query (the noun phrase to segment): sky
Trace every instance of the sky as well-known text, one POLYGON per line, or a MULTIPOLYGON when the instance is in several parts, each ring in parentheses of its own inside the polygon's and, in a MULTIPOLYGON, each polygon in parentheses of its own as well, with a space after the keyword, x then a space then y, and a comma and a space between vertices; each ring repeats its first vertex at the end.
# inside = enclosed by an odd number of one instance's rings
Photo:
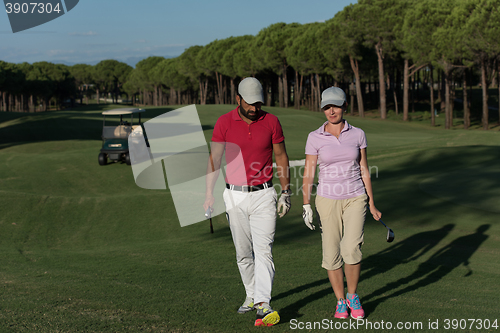
POLYGON ((70 65, 78 63, 95 64, 102 60, 115 59, 133 66, 139 61, 150 56, 177 57, 187 48, 194 45, 206 45, 216 39, 224 39, 231 36, 257 35, 260 30, 274 23, 282 22, 289 23, 297 22, 303 24, 315 22, 322 22, 331 18, 339 11, 357 0, 255 0, 251 1, 217 0, 212 1, 188 0, 144 0, 81 0, 72 10, 53 20, 42 25, 13 34, 6 11, 0 13, 0 60, 13 63, 45 61, 70 65))

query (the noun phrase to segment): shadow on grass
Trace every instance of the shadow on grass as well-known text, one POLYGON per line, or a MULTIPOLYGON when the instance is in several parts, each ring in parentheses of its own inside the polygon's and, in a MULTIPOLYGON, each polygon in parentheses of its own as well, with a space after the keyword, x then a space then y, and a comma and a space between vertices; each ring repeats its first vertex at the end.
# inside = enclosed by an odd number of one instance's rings
MULTIPOLYGON (((427 260, 419 265, 416 271, 409 275, 388 283, 387 285, 363 297, 363 305, 367 313, 373 312, 375 308, 389 298, 393 298, 432 284, 444 279, 451 271, 463 264, 468 270, 464 277, 472 276, 473 272, 468 265, 470 257, 478 250, 481 245, 489 236, 484 233, 490 228, 490 224, 483 224, 477 228, 475 233, 457 238, 447 245, 440 249, 427 260)), ((401 250, 395 245, 390 251, 397 252, 401 250)), ((411 256, 410 259, 415 260, 411 256)))
POLYGON ((448 224, 439 229, 422 232, 411 236, 401 241, 396 242, 394 245, 369 257, 362 261, 362 268, 360 280, 365 281, 373 277, 378 274, 384 274, 400 265, 416 260, 424 255, 437 245, 441 241, 442 241, 455 226, 454 224, 448 224))
POLYGON ((286 323, 290 322, 290 320, 299 318, 303 316, 303 314, 299 313, 300 309, 308 304, 318 300, 324 297, 331 296, 333 292, 328 280, 329 279, 324 279, 316 282, 321 282, 320 284, 328 283, 328 287, 323 289, 303 298, 296 302, 288 305, 286 307, 279 309, 281 320, 281 322, 286 323))
MULTIPOLYGON (((388 169, 380 169, 377 179, 372 179, 375 194, 379 208, 388 215, 411 221, 423 225, 442 221, 443 217, 449 216, 449 212, 457 206, 466 206, 462 204, 469 198, 474 201, 477 196, 484 197, 488 195, 497 197, 500 193, 497 189, 500 182, 500 172, 493 178, 491 166, 497 166, 500 155, 500 146, 466 146, 464 147, 444 147, 416 153, 398 166, 388 169), (426 183, 426 188, 448 188, 453 189, 453 197, 445 198, 438 193, 434 194, 420 189, 420 184, 428 179, 433 183, 426 183), (466 177, 460 177, 452 180, 449 176, 452 173, 470 174, 466 177), (435 200, 435 197, 446 200, 435 200)), ((480 207, 474 207, 483 211, 480 207)))

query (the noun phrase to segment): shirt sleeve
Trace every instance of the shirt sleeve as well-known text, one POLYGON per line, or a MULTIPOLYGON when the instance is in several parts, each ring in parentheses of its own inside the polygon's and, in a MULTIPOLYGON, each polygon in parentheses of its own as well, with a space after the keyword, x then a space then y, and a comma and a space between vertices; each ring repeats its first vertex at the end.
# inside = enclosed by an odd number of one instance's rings
POLYGON ((358 148, 362 149, 367 147, 367 141, 366 136, 364 132, 364 131, 361 130, 360 141, 359 145, 361 146, 358 148))
POLYGON ((318 150, 315 146, 314 143, 313 133, 310 133, 306 142, 305 153, 307 155, 319 155, 318 150))
POLYGON ((276 122, 273 130, 272 141, 273 144, 277 144, 283 142, 285 138, 284 137, 283 130, 278 118, 276 116, 276 122))
POLYGON ((228 126, 224 126, 223 121, 224 123, 224 119, 220 118, 219 118, 215 124, 212 136, 212 142, 226 142, 226 132, 225 128, 228 126))

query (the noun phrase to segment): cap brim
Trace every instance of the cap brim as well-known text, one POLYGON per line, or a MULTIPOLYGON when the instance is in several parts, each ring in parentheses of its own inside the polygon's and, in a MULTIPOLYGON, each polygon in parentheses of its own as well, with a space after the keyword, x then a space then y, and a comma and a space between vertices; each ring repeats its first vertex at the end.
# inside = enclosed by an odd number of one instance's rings
POLYGON ((341 107, 344 104, 345 100, 326 100, 321 102, 321 108, 322 108, 328 105, 333 105, 341 107))
POLYGON ((242 96, 246 103, 251 104, 253 104, 259 102, 263 103, 263 96, 261 95, 249 95, 243 96, 242 94, 242 96))

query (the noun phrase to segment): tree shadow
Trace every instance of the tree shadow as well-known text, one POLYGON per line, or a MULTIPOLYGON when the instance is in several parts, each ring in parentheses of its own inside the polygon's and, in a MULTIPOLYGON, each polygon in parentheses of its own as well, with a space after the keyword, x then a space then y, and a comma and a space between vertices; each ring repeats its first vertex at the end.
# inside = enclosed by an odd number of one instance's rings
MULTIPOLYGON (((97 112, 84 111, 80 110, 66 111, 54 111, 35 113, 8 113, 4 112, 0 113, 0 123, 9 121, 13 121, 13 124, 6 126, 0 126, 0 149, 3 149, 28 143, 73 140, 101 140, 103 121, 101 111, 110 109, 108 105, 94 105, 92 110, 97 112)), ((183 134, 191 133, 197 130, 197 126, 183 126, 183 124, 166 124, 162 130, 165 134, 165 137, 183 134)), ((174 110, 174 108, 164 107, 163 108, 147 109, 141 118, 143 123, 158 116, 174 110)), ((119 117, 106 117, 106 125, 119 124, 119 117)), ((205 131, 213 129, 213 125, 202 125, 202 130, 205 131)), ((134 117, 134 123, 137 123, 138 118, 134 117)))
POLYGON ((488 224, 483 224, 477 228, 475 233, 457 238, 447 245, 440 249, 427 260, 419 265, 416 271, 407 276, 391 282, 368 295, 363 297, 363 306, 368 313, 373 312, 377 306, 386 300, 392 298, 414 291, 420 288, 426 287, 443 279, 453 270, 463 264, 468 269, 468 273, 463 277, 470 277, 473 273, 469 266, 469 259, 478 249, 481 245, 489 236, 484 233, 492 226, 488 224), (402 289, 398 288, 407 285, 402 289), (378 296, 385 295, 381 297, 378 296))

